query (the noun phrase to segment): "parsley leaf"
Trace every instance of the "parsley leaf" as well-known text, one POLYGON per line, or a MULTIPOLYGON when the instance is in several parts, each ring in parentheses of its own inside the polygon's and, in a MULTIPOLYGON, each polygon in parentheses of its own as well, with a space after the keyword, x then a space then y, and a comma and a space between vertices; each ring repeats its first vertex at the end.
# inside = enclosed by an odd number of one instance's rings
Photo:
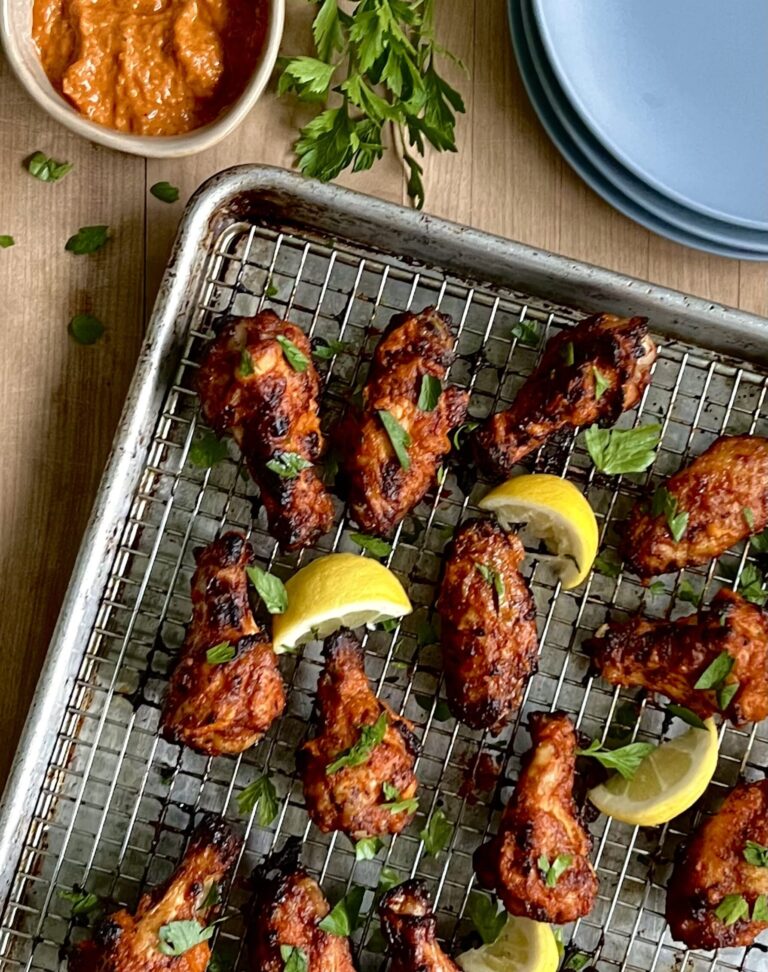
POLYGON ((36 151, 26 162, 26 166, 31 175, 43 182, 57 182, 73 169, 73 164, 66 162, 58 162, 47 156, 41 151, 36 151))
POLYGON ((94 316, 86 313, 80 313, 74 315, 70 321, 68 329, 70 334, 76 342, 82 345, 93 345, 100 339, 105 330, 104 324, 94 316))
POLYGON ((717 690, 717 698, 718 706, 721 712, 725 712, 736 694, 740 688, 740 682, 737 680, 733 682, 723 683, 717 690))
POLYGON ((442 385, 438 378, 427 374, 422 377, 422 380, 417 405, 420 410, 428 412, 434 411, 438 403, 442 390, 442 385))
POLYGON ((642 472, 649 468, 655 460, 657 448, 660 440, 661 426, 657 424, 650 424, 631 429, 602 429, 594 424, 583 433, 587 450, 596 468, 605 475, 617 475, 642 472))
POLYGON ((722 651, 710 664, 702 673, 694 684, 694 688, 698 690, 708 690, 718 688, 724 681, 730 672, 734 664, 734 660, 727 651, 722 651))
POLYGON ((497 902, 483 893, 472 891, 468 901, 468 910, 469 916, 475 928, 479 934, 484 944, 489 945, 495 942, 506 922, 507 915, 504 909, 500 910, 497 902))
POLYGON ((224 641, 206 650, 206 660, 208 664, 215 665, 225 663, 235 658, 236 654, 236 649, 230 642, 224 641))
POLYGON ((0 235, 0 248, 7 248, 12 247, 15 243, 14 237, 10 235, 0 235))
POLYGON ((760 533, 752 537, 750 542, 753 548, 759 553, 768 553, 768 527, 760 533))
POLYGON ((768 847, 751 840, 747 840, 743 852, 744 859, 751 865, 763 868, 768 868, 768 847))
POLYGON ((379 891, 386 891, 399 884, 402 879, 398 873, 393 868, 385 866, 381 869, 377 886, 379 891))
POLYGON ((365 725, 361 728, 359 738, 353 746, 339 754, 335 759, 326 766, 326 774, 331 775, 345 767, 352 767, 364 764, 368 761, 373 751, 382 741, 386 731, 388 720, 386 712, 382 712, 373 725, 365 725))
POLYGON ((214 925, 204 926, 195 920, 181 920, 171 922, 160 927, 158 931, 157 949, 164 955, 173 957, 181 955, 212 937, 214 929, 214 925))
POLYGON ((356 861, 373 860, 379 851, 384 845, 379 837, 363 838, 355 843, 355 857, 356 861))
MULTIPOLYGON (((447 703, 443 700, 438 700, 432 717, 437 721, 446 721, 451 718, 451 713, 447 703)), ((414 697, 419 706, 423 709, 428 712, 432 711, 433 697, 419 694, 416 694, 414 697)))
POLYGON ((573 342, 568 341, 561 349, 561 356, 566 366, 573 366, 575 361, 574 348, 573 342))
POLYGON ((539 326, 538 322, 528 319, 524 319, 513 324, 511 330, 512 337, 516 339, 522 344, 534 347, 537 347, 539 342, 539 326))
POLYGON ((298 346, 294 342, 282 335, 277 335, 276 340, 282 349, 287 360, 293 370, 299 373, 304 373, 309 366, 310 360, 298 346))
POLYGON ((392 550, 392 544, 382 539, 357 532, 354 532, 349 534, 351 540, 362 549, 367 551, 376 557, 384 557, 390 554, 392 550))
POLYGON ((280 947, 280 954, 283 961, 283 968, 284 972, 308 972, 309 965, 307 955, 305 951, 299 947, 281 944, 280 947))
POLYGON ((610 551, 607 551, 603 554, 598 554, 595 559, 593 565, 594 569, 599 573, 610 578, 614 578, 618 576, 621 570, 621 563, 614 559, 615 555, 610 551))
POLYGON ((689 516, 688 512, 679 511, 677 498, 672 496, 664 485, 660 485, 654 493, 651 505, 651 512, 653 516, 664 515, 671 535, 676 542, 680 541, 687 528, 689 516))
POLYGON ((349 937, 359 925, 359 916, 365 892, 365 888, 356 886, 351 889, 318 924, 319 928, 327 933, 342 937, 349 937))
POLYGON ((660 581, 654 581, 648 586, 647 590, 651 597, 655 597, 664 594, 666 589, 664 583, 660 581))
POLYGON ((65 250, 69 251, 76 255, 83 255, 95 252, 105 245, 109 237, 109 227, 105 225, 81 227, 76 234, 70 237, 65 244, 65 250))
POLYGON ((412 813, 418 809, 418 800, 416 797, 401 799, 400 791, 386 780, 382 785, 382 789, 385 797, 389 802, 382 804, 382 808, 388 810, 393 814, 404 812, 412 813))
POLYGON ((458 451, 462 448, 463 441, 466 436, 479 427, 480 423, 477 421, 468 421, 458 427, 454 432, 452 436, 453 447, 458 451))
POLYGON ((288 595, 284 584, 279 578, 257 566, 246 566, 246 572, 248 577, 264 603, 267 610, 270 614, 284 614, 288 606, 288 595))
POLYGON ((295 478, 304 470, 311 467, 312 463, 307 460, 299 454, 291 452, 282 452, 276 454, 274 459, 270 460, 265 464, 268 469, 284 479, 291 479, 295 478))
POLYGON ((742 509, 742 515, 745 522, 750 530, 754 530, 755 524, 754 514, 752 510, 746 507, 742 509))
POLYGON ((594 390, 595 400, 599 401, 605 392, 612 387, 612 383, 597 367, 593 365, 592 368, 595 384, 594 390))
POLYGON ((764 579, 762 574, 759 569, 752 564, 746 564, 741 575, 738 586, 738 591, 749 601, 759 606, 764 606, 768 597, 768 593, 763 588, 764 579))
POLYGON ((715 910, 715 915, 727 926, 731 925, 743 918, 748 917, 749 913, 749 907, 745 898, 739 894, 728 894, 722 900, 715 910))
POLYGON ((393 449, 402 468, 407 472, 410 468, 411 461, 407 451, 412 444, 412 440, 410 435, 392 415, 389 411, 379 410, 378 415, 387 433, 393 449))
POLYGON ((324 343, 317 345, 312 352, 313 356, 320 360, 328 360, 348 350, 351 346, 349 342, 331 339, 323 339, 324 343))
POLYGON ((194 466, 200 468, 208 468, 229 457, 226 442, 218 438, 214 433, 206 431, 196 440, 191 444, 188 455, 190 463, 194 466))
POLYGON ((684 579, 680 585, 678 592, 678 597, 683 601, 696 605, 700 603, 702 595, 701 591, 696 591, 688 581, 687 579, 684 579))
POLYGON ((541 855, 538 860, 538 865, 547 887, 554 888, 562 875, 572 865, 573 861, 572 855, 564 854, 559 854, 551 864, 546 855, 541 855))
POLYGON ((251 377, 254 373, 254 365, 252 356, 250 352, 246 347, 241 350, 240 361, 237 370, 238 377, 242 378, 251 377))
POLYGON ((426 855, 436 856, 448 846, 454 829, 453 825, 448 821, 442 809, 438 808, 431 815, 427 824, 420 832, 419 837, 424 842, 426 855))
POLYGON ((149 190, 152 195, 159 200, 169 204, 176 202, 179 198, 179 189, 166 181, 161 181, 152 185, 149 190))
POLYGON ((756 899, 753 908, 752 917, 752 921, 764 923, 768 922, 768 898, 765 894, 761 894, 756 899))
POLYGON ((475 562, 475 567, 486 582, 493 587, 497 598, 499 607, 505 603, 505 593, 504 580, 500 573, 494 568, 475 562))
POLYGON ((257 807, 259 826, 266 827, 276 818, 278 811, 277 792, 271 780, 265 775, 248 784, 237 796, 237 804, 239 813, 244 816, 248 815, 257 807))
POLYGON ((582 952, 577 952, 567 958, 565 965, 563 967, 563 972, 580 972, 590 961, 590 956, 582 952))
POLYGON ((667 711, 672 715, 682 719, 686 724, 699 729, 705 729, 705 723, 698 715, 686 707, 673 703, 671 703, 666 706, 667 711))
POLYGON ((642 761, 647 756, 656 748, 653 744, 645 743, 631 743, 620 748, 611 750, 605 749, 599 741, 594 739, 586 749, 577 749, 577 755, 593 757, 605 767, 610 769, 614 769, 626 779, 630 779, 634 776, 642 761))
POLYGON ((100 899, 96 894, 88 892, 83 888, 78 885, 74 885, 71 891, 63 889, 59 890, 59 897, 71 903, 71 916, 77 916, 89 914, 100 906, 100 899))
POLYGON ((328 94, 331 80, 338 66, 309 56, 300 56, 292 59, 286 64, 278 84, 278 94, 282 95, 289 91, 294 92, 305 100, 325 100, 328 94))

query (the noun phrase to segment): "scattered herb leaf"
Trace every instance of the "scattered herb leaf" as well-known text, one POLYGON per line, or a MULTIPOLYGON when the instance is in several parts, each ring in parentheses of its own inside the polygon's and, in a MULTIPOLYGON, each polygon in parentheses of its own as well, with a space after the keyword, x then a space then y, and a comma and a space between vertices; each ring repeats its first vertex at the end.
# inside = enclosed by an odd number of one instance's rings
POLYGON ((689 517, 688 512, 679 511, 677 498, 672 496, 665 486, 661 485, 656 489, 652 501, 651 511, 654 516, 664 515, 671 535, 676 542, 680 541, 687 528, 689 517))
POLYGON ((206 659, 209 665, 216 665, 228 662, 235 658, 236 654, 236 649, 231 643, 224 641, 206 650, 206 659))
POLYGON ((73 169, 73 164, 66 162, 58 162, 47 156, 41 151, 37 151, 26 161, 26 166, 31 175, 43 182, 57 182, 73 169))
POLYGON ((256 806, 259 826, 265 827, 272 823, 278 812, 277 792, 271 780, 265 775, 248 784, 237 796, 237 804, 239 813, 244 816, 250 815, 256 806))
POLYGON ((743 518, 750 530, 754 530, 755 522, 754 515, 753 511, 749 508, 744 507, 742 511, 743 518))
POLYGON ((764 923, 768 922, 768 898, 765 894, 761 894, 756 899, 753 908, 752 917, 752 921, 764 923))
POLYGON ((563 972, 581 972, 590 961, 591 957, 583 952, 577 952, 567 958, 565 965, 563 967, 563 972))
POLYGON ((279 578, 257 566, 249 566, 245 568, 249 579, 264 603, 267 610, 270 614, 283 614, 288 608, 288 595, 284 584, 279 578))
POLYGON ((452 441, 454 448, 458 451, 462 448, 463 438, 479 427, 480 423, 477 421, 468 421, 457 427, 452 436, 452 441))
POLYGON ((318 924, 319 928, 327 933, 342 937, 347 937, 355 931, 359 924, 359 916, 365 892, 365 888, 354 886, 346 894, 318 924))
POLYGON ((0 235, 0 248, 7 248, 12 247, 15 243, 14 237, 10 235, 0 235))
POLYGON ((283 961, 283 968, 284 972, 308 972, 309 965, 307 955, 304 950, 296 946, 286 945, 280 944, 280 954, 283 961))
POLYGON ((370 725, 365 725, 361 728, 359 738, 352 747, 341 753, 331 762, 326 767, 326 774, 331 775, 343 768, 361 765, 367 762, 375 748, 380 744, 384 737, 388 721, 386 712, 382 712, 374 724, 370 725))
POLYGON ((351 540, 362 549, 370 552, 373 556, 381 558, 389 555, 393 549, 391 543, 380 538, 371 536, 357 532, 350 533, 351 540))
POLYGON ((717 690, 717 696, 718 706, 721 712, 725 712, 741 686, 738 680, 733 682, 723 683, 717 690))
POLYGON ((427 412, 433 412, 437 405, 442 391, 440 379, 428 374, 422 377, 421 385, 417 405, 420 410, 427 412))
POLYGON ((472 891, 468 901, 468 910, 469 916, 475 928, 479 934, 484 944, 489 945, 495 942, 506 922, 507 916, 505 911, 501 909, 496 901, 483 893, 472 891))
POLYGON ((59 889, 59 897, 71 903, 71 912, 72 916, 86 915, 95 910, 100 906, 100 899, 96 894, 89 892, 75 884, 71 890, 59 889))
POLYGON ((656 748, 653 744, 645 743, 631 743, 620 748, 611 750, 605 749, 599 740, 594 739, 586 749, 577 749, 577 755, 593 757, 601 763, 604 767, 617 770, 625 779, 630 779, 634 776, 642 761, 656 748))
POLYGON ((764 579, 760 570, 754 564, 746 564, 741 575, 738 586, 738 590, 746 599, 759 606, 764 606, 768 598, 768 593, 763 588, 764 579))
POLYGON ((592 367, 595 383, 595 400, 599 401, 603 395, 612 385, 611 381, 594 365, 592 367))
POLYGON ((562 348, 560 352, 566 366, 573 366, 575 361, 574 346, 572 342, 567 342, 562 348))
POLYGON ((414 812, 418 807, 418 799, 414 797, 405 799, 401 799, 400 791, 394 786, 387 781, 382 784, 383 794, 388 802, 382 804, 382 808, 388 810, 393 814, 404 812, 414 812))
POLYGON ((371 860, 375 858, 379 851, 384 845, 379 837, 368 837, 360 840, 355 843, 355 857, 357 861, 371 860))
POLYGON ((660 440, 661 426, 657 424, 650 424, 631 429, 602 429, 594 424, 583 433, 587 450, 596 468, 605 475, 617 475, 643 472, 651 466, 656 456, 656 451, 660 440))
POLYGON ((208 941, 213 934, 214 925, 204 926, 194 919, 173 921, 160 927, 158 931, 157 949, 164 955, 173 957, 182 955, 203 942, 208 941))
POLYGON ((689 725, 699 729, 706 729, 704 721, 695 713, 686 707, 674 703, 670 703, 665 707, 670 714, 679 718, 689 725))
POLYGON ((743 852, 744 859, 751 865, 762 868, 768 868, 768 847, 751 840, 747 840, 743 852))
POLYGON ((324 343, 317 345, 313 350, 312 354, 319 360, 328 360, 350 348, 350 343, 345 341, 330 339, 323 339, 324 343))
POLYGON ((718 688, 723 682, 730 672, 734 664, 734 660, 727 651, 722 651, 710 664, 702 673, 694 684, 694 688, 698 690, 708 690, 718 688))
POLYGON ((166 181, 161 181, 152 185, 149 190, 152 195, 159 200, 169 204, 176 202, 179 198, 179 189, 166 181))
POLYGON ((562 875, 570 867, 573 862, 573 856, 566 854, 559 854, 551 864, 546 855, 541 855, 538 861, 538 865, 547 887, 554 888, 562 875))
POLYGON ((198 909, 199 911, 204 911, 217 906, 221 903, 221 893, 218 883, 214 881, 211 884, 205 896, 198 909))
POLYGON ((505 603, 505 593, 504 580, 500 573, 494 568, 475 562, 475 566, 478 571, 486 582, 494 589, 499 607, 505 603))
POLYGON ((276 454, 274 458, 270 460, 265 464, 268 469, 284 479, 291 479, 295 478, 304 470, 311 467, 312 463, 297 453, 289 452, 282 452, 276 454))
POLYGON ((539 326, 537 322, 529 319, 524 319, 513 324, 511 330, 512 337, 516 339, 522 344, 537 347, 539 342, 539 326))
MULTIPOLYGON (((437 721, 448 721, 451 717, 451 713, 447 703, 443 700, 438 700, 432 717, 437 721)), ((429 713, 432 709, 433 697, 425 695, 416 694, 415 698, 420 707, 429 713)))
POLYGON ((246 347, 241 350, 240 361, 237 369, 237 373, 240 378, 244 378, 252 376, 254 373, 254 365, 252 356, 250 352, 246 347))
POLYGON ((386 431, 394 451, 402 468, 408 472, 411 462, 407 449, 411 446, 412 442, 410 434, 405 430, 389 411, 381 410, 377 412, 386 431))
POLYGON ((702 592, 700 591, 696 591, 688 581, 687 579, 684 579, 680 585, 678 592, 679 599, 697 606, 701 602, 702 592))
POLYGON ((105 245, 109 237, 109 227, 105 225, 81 227, 76 234, 70 237, 65 244, 65 250, 77 255, 83 255, 95 252, 105 245))
POLYGON ((593 567, 598 573, 611 578, 617 577, 621 571, 621 563, 614 559, 615 555, 611 551, 607 551, 603 554, 598 554, 594 561, 593 567))
POLYGON ((651 597, 659 596, 665 593, 666 589, 664 583, 660 581, 653 581, 649 586, 647 590, 651 597))
POLYGON ((419 837, 424 842, 426 855, 436 856, 448 846, 454 829, 452 824, 448 821, 442 809, 437 808, 432 813, 427 824, 420 832, 419 837))
POLYGON ((206 431, 196 440, 191 445, 189 451, 189 460, 192 465, 199 468, 209 468, 228 457, 228 452, 226 442, 218 438, 214 433, 206 431))
POLYGON ((286 358, 293 370, 299 373, 304 373, 309 366, 310 360, 298 346, 292 341, 283 335, 277 335, 276 340, 281 347, 286 358))
POLYGON ((752 537, 750 542, 752 547, 759 553, 768 553, 768 528, 760 533, 752 537))
POLYGON ((749 915, 749 907, 745 898, 739 894, 728 894, 722 900, 715 910, 715 914, 724 924, 728 926, 749 915))
POLYGON ((82 345, 93 345, 100 339, 105 330, 104 324, 94 316, 87 313, 80 313, 74 315, 70 321, 68 329, 70 334, 76 342, 82 345))
POLYGON ((381 869, 377 886, 379 890, 386 891, 399 884, 402 880, 399 874, 393 868, 385 866, 381 869))

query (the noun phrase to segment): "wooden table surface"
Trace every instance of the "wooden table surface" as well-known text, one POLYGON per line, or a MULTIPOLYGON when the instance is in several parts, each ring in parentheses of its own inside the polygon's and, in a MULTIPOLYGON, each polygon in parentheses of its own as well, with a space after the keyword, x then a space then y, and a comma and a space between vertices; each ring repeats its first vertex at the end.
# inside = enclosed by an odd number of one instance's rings
MULTIPOLYGON (((3 191, 0 200, 0 234, 13 234, 17 245, 0 252, 0 292, 6 310, 0 336, 0 439, 5 445, 0 471, 0 668, 7 673, 4 704, 0 707, 0 778, 5 776, 51 634, 117 422, 155 292, 185 199, 211 173, 236 163, 261 162, 290 167, 292 134, 306 116, 294 102, 267 93, 241 128, 221 146, 189 159, 161 162, 117 154, 71 136, 34 106, 3 63, 0 67, 0 135, 3 191), (72 172, 59 184, 43 184, 24 171, 21 161, 37 149, 75 164, 72 172), (100 253, 79 258, 64 251, 64 242, 80 225, 109 224, 113 237, 100 253), (107 324, 106 338, 93 347, 78 346, 66 333, 72 314, 87 309, 107 324), (149 186, 162 179, 181 187, 181 202, 169 206, 148 195, 149 186)), ((440 40, 465 60, 470 76, 454 78, 466 97, 467 113, 458 124, 459 153, 428 157, 425 175, 427 211, 495 233, 762 314, 768 314, 768 274, 765 266, 704 255, 656 237, 612 210, 576 177, 544 135, 526 98, 510 50, 504 0, 438 0, 440 40)), ((393 157, 369 172, 341 180, 352 188, 406 203, 402 167, 393 157)), ((284 53, 306 51, 311 7, 303 0, 290 0, 284 53)))

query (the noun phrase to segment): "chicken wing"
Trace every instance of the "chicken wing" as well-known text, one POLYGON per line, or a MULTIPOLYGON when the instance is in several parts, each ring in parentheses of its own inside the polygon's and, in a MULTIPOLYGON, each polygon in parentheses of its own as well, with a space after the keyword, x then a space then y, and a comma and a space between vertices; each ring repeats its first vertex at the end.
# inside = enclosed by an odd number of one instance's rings
POLYGON ((676 864, 667 891, 666 917, 673 937, 690 948, 705 949, 750 945, 760 933, 768 929, 768 911, 765 906, 768 893, 768 868, 764 865, 768 836, 768 779, 753 783, 741 783, 730 792, 718 813, 704 822, 698 829, 687 851, 676 864), (759 897, 758 916, 760 920, 755 919, 755 906, 759 897))
POLYGON ((605 426, 614 424, 621 413, 635 407, 649 382, 657 350, 647 331, 647 319, 642 317, 621 318, 608 314, 600 314, 582 320, 577 326, 562 330, 548 342, 538 365, 519 391, 510 408, 489 417, 473 435, 474 451, 479 465, 488 476, 495 479, 507 478, 516 463, 544 444, 551 435, 565 428, 573 429, 596 423, 605 426))
POLYGON ((292 837, 280 852, 271 854, 253 874, 253 895, 248 922, 247 937, 250 967, 255 972, 283 972, 294 953, 298 953, 297 959, 290 967, 311 972, 355 972, 348 939, 321 929, 318 924, 332 910, 319 885, 300 865, 300 840, 292 837))
POLYGON ((462 525, 449 546, 437 608, 441 618, 443 661, 450 709, 456 718, 473 728, 487 728, 498 733, 512 712, 519 707, 526 681, 536 668, 538 647, 535 603, 527 583, 518 568, 524 557, 524 550, 519 539, 488 520, 469 520, 462 525))
POLYGON ((324 441, 318 417, 319 378, 312 360, 310 343, 301 329, 266 310, 252 318, 235 319, 210 343, 197 376, 197 387, 205 419, 218 435, 231 434, 243 453, 250 473, 259 487, 272 535, 289 551, 314 544, 333 525, 333 502, 314 466, 324 453, 324 441))
POLYGON ((573 796, 577 742, 576 731, 569 717, 563 713, 547 714, 536 712, 530 718, 532 747, 526 754, 514 792, 505 809, 498 834, 474 853, 474 868, 481 885, 496 892, 510 914, 558 924, 566 923, 590 913, 599 886, 590 858, 591 840, 576 811, 573 796))
POLYGON ((206 815, 192 837, 180 865, 166 883, 141 896, 134 914, 122 909, 102 919, 95 929, 93 939, 76 945, 68 964, 72 972, 205 972, 210 956, 210 945, 206 939, 181 953, 173 924, 177 922, 192 922, 199 926, 200 931, 209 926, 217 911, 218 887, 228 882, 237 860, 242 842, 218 816, 206 815))
POLYGON ((434 480, 439 462, 451 450, 449 432, 465 420, 469 394, 452 386, 440 388, 454 357, 450 318, 429 307, 419 314, 407 313, 394 317, 377 347, 363 393, 362 410, 352 410, 340 424, 338 437, 352 518, 364 531, 385 535, 416 506, 434 480))
POLYGON ((284 687, 270 639, 254 619, 248 599, 246 567, 254 554, 251 547, 240 533, 230 532, 196 552, 196 568, 192 582, 193 614, 177 664, 172 673, 161 721, 163 736, 170 741, 182 743, 206 755, 237 754, 254 745, 283 711, 285 700, 284 687), (235 650, 231 660, 208 660, 209 650, 218 648, 225 658, 228 651, 235 650))
POLYGON ((436 921, 426 885, 421 880, 412 879, 392 888, 384 894, 379 904, 379 910, 382 931, 391 961, 390 972, 460 972, 459 968, 442 950, 436 938, 436 921))
POLYGON ((303 782, 307 813, 322 832, 340 830, 353 840, 379 835, 399 833, 412 820, 418 805, 416 797, 418 782, 413 769, 420 747, 411 722, 396 714, 372 692, 365 674, 363 650, 351 631, 343 630, 326 640, 324 648, 326 663, 318 683, 317 700, 320 726, 317 736, 305 744, 297 754, 297 766, 303 782))
POLYGON ((692 710, 703 719, 722 711, 733 723, 758 722, 768 717, 768 616, 759 608, 731 590, 723 589, 717 593, 710 606, 693 615, 675 621, 651 620, 638 615, 625 622, 611 623, 595 638, 585 644, 603 678, 615 685, 644 687, 692 710), (723 652, 732 659, 732 666, 723 683, 716 688, 698 689, 694 687, 703 674, 723 652))
POLYGON ((628 567, 640 577, 645 578, 694 565, 703 564, 717 557, 739 541, 764 529, 768 523, 768 439, 750 435, 721 437, 688 466, 675 474, 655 492, 650 508, 643 504, 632 510, 625 535, 624 551, 628 567), (674 539, 669 523, 682 532, 678 541, 674 539))

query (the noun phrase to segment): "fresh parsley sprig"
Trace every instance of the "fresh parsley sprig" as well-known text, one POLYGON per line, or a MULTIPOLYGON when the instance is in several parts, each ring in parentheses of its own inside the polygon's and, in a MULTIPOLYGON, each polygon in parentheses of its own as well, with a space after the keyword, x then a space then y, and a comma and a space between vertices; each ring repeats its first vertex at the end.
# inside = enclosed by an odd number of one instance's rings
POLYGON ((680 510, 677 498, 671 495, 664 485, 657 487, 652 500, 651 511, 653 516, 664 515, 670 532, 675 542, 679 542, 686 531, 688 524, 689 516, 688 512, 680 510))
POLYGON ((316 56, 302 56, 285 60, 278 87, 279 94, 292 93, 303 101, 326 106, 301 130, 294 148, 299 169, 305 174, 329 182, 350 166, 354 172, 369 169, 384 155, 387 125, 397 134, 408 176, 407 191, 418 209, 424 204, 423 168, 416 156, 423 156, 427 142, 440 151, 456 151, 455 126, 457 114, 466 111, 460 94, 438 73, 437 59, 450 55, 436 43, 434 35, 434 0, 360 0, 349 13, 338 0, 318 0, 313 32, 316 56), (334 105, 326 105, 332 93, 334 105))
POLYGON ((594 424, 584 432, 584 442, 595 467, 606 475, 615 475, 644 472, 654 462, 658 445, 660 440, 661 428, 659 424, 650 424, 631 429, 603 429, 594 424))
POLYGON ((442 809, 438 808, 431 815, 427 824, 421 831, 419 835, 424 844, 426 854, 436 856, 443 850, 447 848, 454 830, 453 826, 448 820, 442 809))
POLYGON ((573 862, 573 856, 566 854, 558 854, 551 863, 548 857, 542 854, 539 858, 537 863, 545 883, 548 888, 554 888, 562 874, 569 869, 573 862))
POLYGON ((373 725, 365 725, 361 728, 358 740, 347 750, 341 753, 331 762, 326 767, 326 775, 332 775, 345 767, 353 767, 366 763, 374 750, 383 740, 386 730, 388 720, 386 712, 382 712, 373 725))
POLYGON ((641 763, 656 747, 652 744, 635 742, 616 749, 607 749, 596 739, 591 742, 587 748, 577 750, 577 755, 593 757, 605 767, 609 769, 614 769, 626 779, 631 779, 637 771, 641 763))
POLYGON ((359 886, 353 886, 349 891, 318 924, 319 929, 333 935, 343 937, 349 937, 360 924, 360 912, 364 897, 365 889, 359 886))

